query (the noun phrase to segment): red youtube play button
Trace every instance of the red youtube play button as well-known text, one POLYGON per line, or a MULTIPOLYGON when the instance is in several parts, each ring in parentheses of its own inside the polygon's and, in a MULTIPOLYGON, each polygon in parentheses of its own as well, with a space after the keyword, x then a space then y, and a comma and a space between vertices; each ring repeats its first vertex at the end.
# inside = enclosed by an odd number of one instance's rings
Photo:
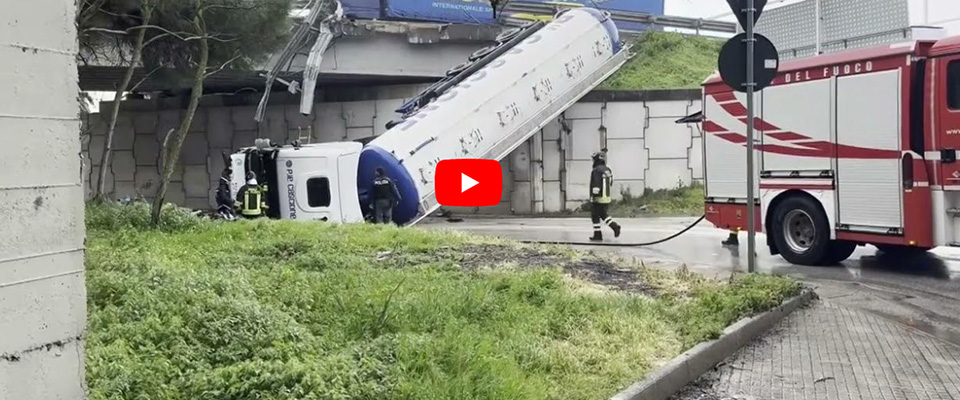
POLYGON ((502 196, 502 170, 499 162, 494 160, 474 159, 441 160, 437 165, 435 183, 436 199, 440 205, 454 207, 484 207, 500 204, 502 196))

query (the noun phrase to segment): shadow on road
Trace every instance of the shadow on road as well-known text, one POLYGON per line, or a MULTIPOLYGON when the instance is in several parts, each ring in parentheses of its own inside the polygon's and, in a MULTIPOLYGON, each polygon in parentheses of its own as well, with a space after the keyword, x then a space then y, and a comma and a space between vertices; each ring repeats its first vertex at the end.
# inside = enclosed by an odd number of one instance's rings
POLYGON ((960 271, 952 271, 948 266, 944 260, 929 252, 907 254, 887 253, 879 250, 874 256, 865 256, 861 258, 860 263, 862 269, 889 272, 908 275, 934 278, 944 280, 954 279, 960 277, 960 271))

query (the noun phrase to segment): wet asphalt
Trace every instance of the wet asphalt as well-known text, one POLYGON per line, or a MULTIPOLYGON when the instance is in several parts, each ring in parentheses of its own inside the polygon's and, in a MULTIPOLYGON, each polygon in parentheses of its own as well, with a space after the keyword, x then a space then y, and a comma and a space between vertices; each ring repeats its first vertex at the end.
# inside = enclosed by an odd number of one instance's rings
MULTIPOLYGON (((765 245, 765 236, 757 234, 757 272, 792 276, 815 288, 820 297, 845 306, 853 307, 933 336, 960 347, 960 248, 939 248, 920 256, 902 259, 887 256, 870 246, 861 247, 842 265, 830 267, 809 267, 792 265, 780 257, 771 255, 765 245)), ((468 218, 461 222, 448 222, 442 219, 428 219, 421 224, 428 229, 449 229, 521 240, 574 242, 577 249, 612 253, 622 256, 635 258, 670 268, 683 266, 699 273, 720 278, 747 271, 746 246, 746 233, 740 234, 740 246, 735 248, 723 247, 720 242, 728 236, 726 232, 715 228, 705 221, 679 237, 664 243, 646 247, 603 247, 591 245, 587 240, 591 233, 591 222, 585 218, 468 218)), ((697 218, 641 218, 619 220, 624 229, 620 238, 615 239, 608 229, 604 233, 608 243, 628 244, 654 241, 672 235, 693 223, 697 218)))

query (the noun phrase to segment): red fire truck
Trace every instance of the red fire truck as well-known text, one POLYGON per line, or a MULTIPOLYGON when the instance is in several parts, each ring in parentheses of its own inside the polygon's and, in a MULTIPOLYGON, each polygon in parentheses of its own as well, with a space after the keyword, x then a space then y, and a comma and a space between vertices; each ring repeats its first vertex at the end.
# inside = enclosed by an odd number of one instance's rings
MULTIPOLYGON (((756 230, 765 232, 771 251, 798 265, 832 265, 849 257, 858 245, 872 244, 886 252, 925 251, 937 246, 960 245, 960 165, 957 154, 960 144, 960 36, 934 41, 916 41, 827 55, 783 63, 773 84, 756 95, 755 151, 756 230)), ((746 229, 746 95, 732 91, 717 75, 704 82, 702 119, 707 217, 716 227, 733 230, 746 229)))

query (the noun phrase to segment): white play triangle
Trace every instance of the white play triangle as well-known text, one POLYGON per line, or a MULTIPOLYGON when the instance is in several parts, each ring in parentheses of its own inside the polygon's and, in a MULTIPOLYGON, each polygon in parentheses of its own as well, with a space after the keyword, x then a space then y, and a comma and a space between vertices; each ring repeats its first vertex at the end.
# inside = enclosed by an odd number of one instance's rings
POLYGON ((470 177, 465 174, 461 173, 461 193, 466 191, 479 184, 479 182, 470 177))

